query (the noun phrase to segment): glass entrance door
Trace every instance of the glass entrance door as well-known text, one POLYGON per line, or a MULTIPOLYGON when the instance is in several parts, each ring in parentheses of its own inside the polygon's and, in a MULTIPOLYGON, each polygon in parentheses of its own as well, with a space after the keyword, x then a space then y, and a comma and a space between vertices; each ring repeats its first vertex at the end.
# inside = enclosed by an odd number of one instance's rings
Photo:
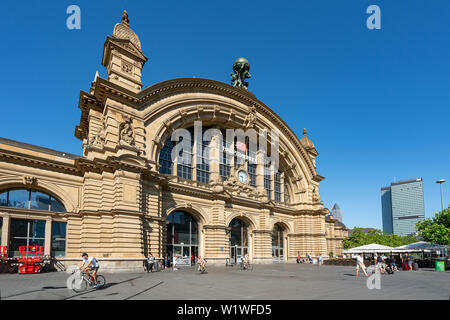
POLYGON ((283 262, 284 260, 284 249, 279 247, 272 247, 272 256, 273 262, 278 263, 283 262))
POLYGON ((248 247, 239 246, 235 245, 235 246, 230 247, 230 260, 235 263, 235 264, 240 263, 241 259, 242 256, 248 253, 248 247))
POLYGON ((273 229, 272 232, 272 258, 273 262, 277 263, 284 262, 284 251, 283 234, 283 230, 279 224, 275 224, 273 229))
POLYGON ((231 221, 229 226, 230 228, 230 260, 236 264, 240 263, 242 256, 248 253, 248 234, 247 225, 242 221, 236 218, 231 221))
POLYGON ((167 252, 173 260, 173 257, 177 257, 177 265, 191 265, 191 261, 195 261, 199 251, 199 230, 197 221, 188 213, 181 211, 175 211, 167 217, 167 252))

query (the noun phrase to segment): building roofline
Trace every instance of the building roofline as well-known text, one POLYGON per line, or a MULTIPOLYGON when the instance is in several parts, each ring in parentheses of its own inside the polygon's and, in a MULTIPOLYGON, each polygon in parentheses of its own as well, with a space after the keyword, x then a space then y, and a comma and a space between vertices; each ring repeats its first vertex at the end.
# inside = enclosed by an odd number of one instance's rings
POLYGON ((75 159, 84 158, 81 156, 72 154, 56 150, 38 146, 22 142, 1 137, 0 138, 0 144, 4 144, 25 149, 52 155, 69 159, 75 159))
POLYGON ((416 179, 402 180, 404 181, 393 182, 392 181, 391 186, 403 184, 407 183, 416 182, 422 182, 422 178, 414 178, 416 179))

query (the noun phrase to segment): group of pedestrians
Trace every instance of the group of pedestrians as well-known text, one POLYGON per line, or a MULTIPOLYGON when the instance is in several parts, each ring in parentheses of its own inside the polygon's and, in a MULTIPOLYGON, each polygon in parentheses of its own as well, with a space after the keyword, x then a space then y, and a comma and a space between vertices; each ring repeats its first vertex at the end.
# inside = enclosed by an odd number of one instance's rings
POLYGON ((323 264, 323 258, 321 254, 320 253, 317 257, 317 260, 312 258, 312 256, 308 253, 306 253, 306 262, 300 255, 300 253, 299 253, 296 260, 297 263, 302 263, 307 262, 312 264, 316 264, 316 262, 319 266, 323 264))
POLYGON ((156 261, 156 260, 152 253, 150 252, 147 257, 146 264, 145 263, 146 271, 149 272, 153 272, 157 265, 157 269, 165 269, 169 268, 173 265, 172 260, 170 254, 168 254, 164 255, 162 259, 160 261, 156 261))
MULTIPOLYGON (((156 261, 155 257, 151 253, 147 256, 146 267, 146 272, 153 272, 157 265, 159 270, 172 268, 173 270, 177 270, 177 261, 182 258, 175 255, 173 255, 169 252, 170 253, 165 254, 160 261, 156 261)), ((192 254, 190 258, 191 266, 199 264, 205 265, 205 260, 200 258, 196 255, 192 254)))
MULTIPOLYGON (((395 272, 399 272, 398 266, 393 256, 389 258, 383 255, 379 255, 376 253, 374 253, 374 271, 383 274, 387 273, 392 274, 395 272)), ((414 268, 414 260, 413 255, 409 254, 401 257, 401 262, 403 270, 412 271, 414 268)), ((360 254, 356 256, 356 276, 359 276, 359 270, 362 270, 365 275, 369 276, 366 269, 367 269, 364 262, 364 254, 360 254)))

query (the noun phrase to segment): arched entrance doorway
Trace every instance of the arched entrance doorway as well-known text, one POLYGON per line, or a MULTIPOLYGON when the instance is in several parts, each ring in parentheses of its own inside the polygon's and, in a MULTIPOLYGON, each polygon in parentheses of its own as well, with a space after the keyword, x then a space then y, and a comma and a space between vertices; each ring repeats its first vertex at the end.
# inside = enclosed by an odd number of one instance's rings
POLYGON ((230 260, 235 263, 240 262, 241 257, 249 252, 249 242, 248 227, 246 223, 238 218, 234 218, 229 224, 230 230, 230 260))
POLYGON ((272 258, 273 262, 277 263, 284 262, 285 251, 284 248, 284 236, 283 238, 284 229, 277 223, 273 226, 272 233, 272 258))
POLYGON ((167 246, 167 252, 171 257, 178 256, 177 265, 190 264, 191 256, 196 257, 199 255, 199 229, 197 220, 189 213, 182 211, 174 211, 167 217, 166 222, 167 246))

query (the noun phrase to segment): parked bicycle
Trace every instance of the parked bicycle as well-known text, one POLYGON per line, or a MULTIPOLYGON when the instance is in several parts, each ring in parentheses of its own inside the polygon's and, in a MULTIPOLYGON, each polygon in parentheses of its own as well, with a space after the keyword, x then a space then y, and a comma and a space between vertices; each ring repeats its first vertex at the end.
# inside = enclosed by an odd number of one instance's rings
POLYGON ((72 290, 78 293, 81 292, 85 291, 89 288, 91 287, 95 289, 99 289, 105 286, 106 282, 106 281, 105 277, 101 275, 97 275, 97 283, 95 283, 93 277, 85 272, 79 271, 80 270, 75 270, 72 274, 77 273, 79 274, 73 278, 71 285, 72 290))

